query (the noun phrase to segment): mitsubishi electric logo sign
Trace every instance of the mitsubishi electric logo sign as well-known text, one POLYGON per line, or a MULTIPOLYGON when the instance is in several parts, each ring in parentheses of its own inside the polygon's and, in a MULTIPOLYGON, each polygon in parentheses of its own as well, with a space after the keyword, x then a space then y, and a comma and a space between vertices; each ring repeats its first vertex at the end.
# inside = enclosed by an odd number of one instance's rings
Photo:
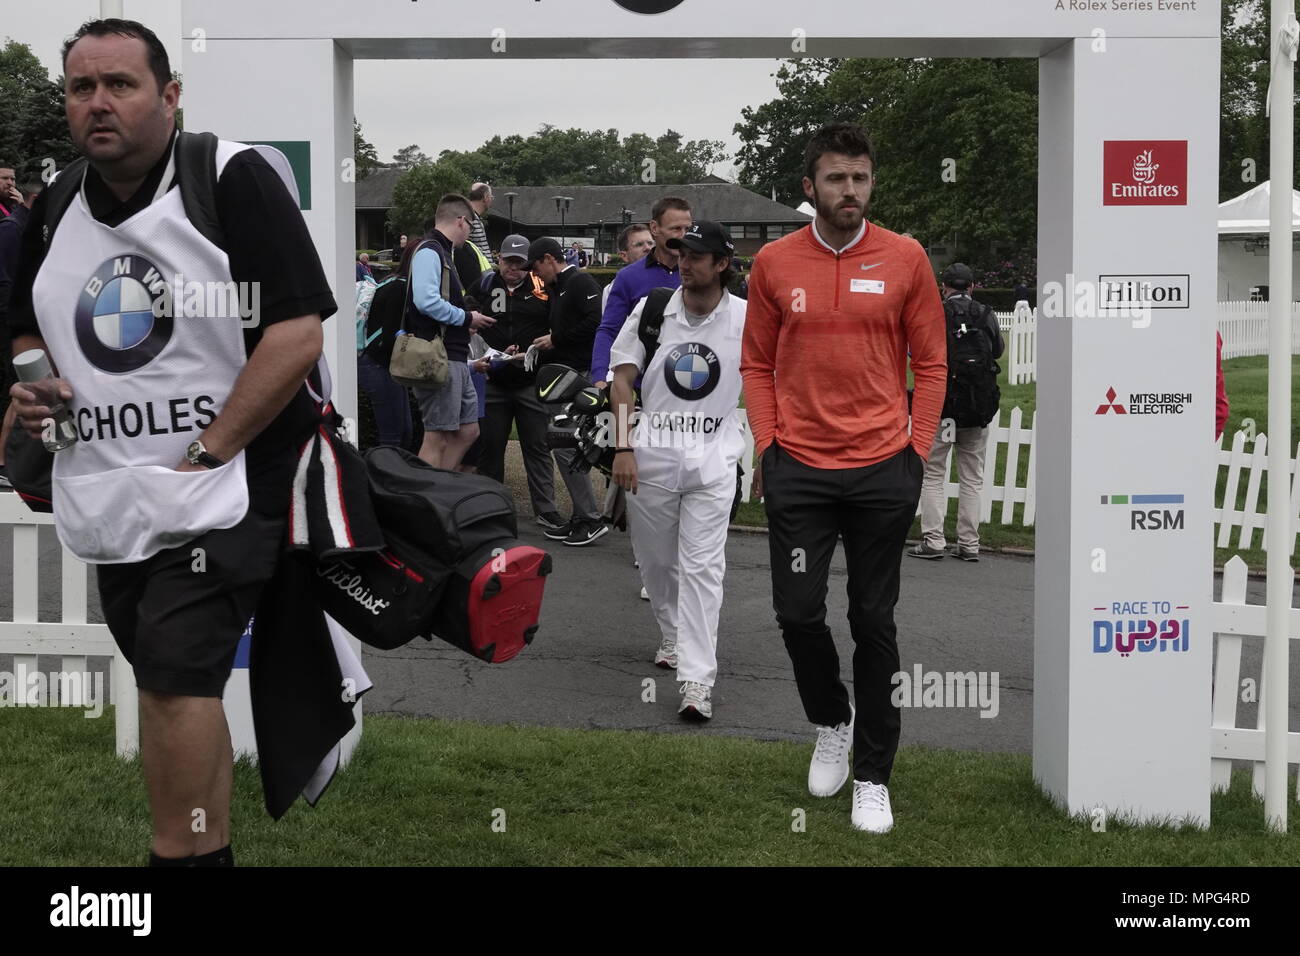
POLYGON ((1187 205, 1187 141, 1105 141, 1103 161, 1103 205, 1187 205))
POLYGON ((683 0, 614 0, 620 7, 639 14, 660 14, 671 10, 680 5, 683 0))
POLYGON ((1192 398, 1191 393, 1128 393, 1126 404, 1116 401, 1122 396, 1112 387, 1107 388, 1104 401, 1096 407, 1095 415, 1155 415, 1182 414, 1192 398))

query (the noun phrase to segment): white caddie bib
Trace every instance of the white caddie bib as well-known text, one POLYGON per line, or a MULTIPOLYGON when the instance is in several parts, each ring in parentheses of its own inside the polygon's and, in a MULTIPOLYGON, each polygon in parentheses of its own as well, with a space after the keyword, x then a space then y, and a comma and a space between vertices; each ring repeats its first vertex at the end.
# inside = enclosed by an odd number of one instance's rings
MULTIPOLYGON (((73 391, 72 409, 79 442, 54 454, 53 507, 59 540, 79 559, 92 563, 137 562, 213 529, 232 527, 244 517, 249 503, 243 451, 221 468, 191 472, 176 472, 189 444, 219 415, 246 361, 239 308, 240 300, 225 253, 201 235, 186 217, 179 188, 173 188, 115 229, 91 217, 83 193, 71 203, 60 222, 33 288, 34 312, 52 360, 73 391)), ((218 152, 219 166, 244 145, 222 142, 218 152)), ((170 165, 159 189, 173 178, 170 165)))
MULTIPOLYGON (((657 350, 641 378, 642 411, 631 439, 637 462, 638 480, 676 492, 697 489, 725 480, 735 480, 736 465, 744 451, 743 412, 737 407, 742 388, 740 363, 746 301, 725 293, 711 316, 693 328, 682 319, 682 294, 679 288, 666 305, 657 350)), ((639 313, 627 321, 638 322, 639 313)))

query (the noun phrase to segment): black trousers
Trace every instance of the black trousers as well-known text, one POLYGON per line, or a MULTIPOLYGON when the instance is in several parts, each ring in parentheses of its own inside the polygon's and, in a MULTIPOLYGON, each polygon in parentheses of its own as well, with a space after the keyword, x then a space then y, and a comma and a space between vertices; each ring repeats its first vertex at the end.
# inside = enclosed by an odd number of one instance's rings
POLYGON ((843 539, 848 570, 849 626, 855 645, 853 665, 855 719, 853 773, 856 780, 888 784, 900 733, 900 711, 891 704, 892 678, 900 668, 893 611, 898 599, 902 548, 918 504, 924 463, 909 445, 893 457, 870 466, 846 469, 819 469, 799 462, 773 442, 762 457, 763 487, 768 520, 774 608, 793 667, 799 694, 809 721, 831 727, 850 718, 849 693, 840 679, 838 655, 825 617, 829 567, 838 537, 843 539))

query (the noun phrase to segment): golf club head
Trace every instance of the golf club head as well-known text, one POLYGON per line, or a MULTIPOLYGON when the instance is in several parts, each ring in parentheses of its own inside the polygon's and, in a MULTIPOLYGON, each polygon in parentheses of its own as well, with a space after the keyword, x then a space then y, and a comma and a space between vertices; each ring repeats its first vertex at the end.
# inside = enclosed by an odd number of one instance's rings
POLYGON ((576 393, 573 398, 571 414, 596 415, 608 405, 608 397, 605 391, 589 385, 576 393))
POLYGON ((545 364, 538 370, 535 386, 537 397, 542 403, 553 404, 562 403, 571 401, 577 393, 591 385, 590 381, 580 373, 570 367, 559 364, 545 364))

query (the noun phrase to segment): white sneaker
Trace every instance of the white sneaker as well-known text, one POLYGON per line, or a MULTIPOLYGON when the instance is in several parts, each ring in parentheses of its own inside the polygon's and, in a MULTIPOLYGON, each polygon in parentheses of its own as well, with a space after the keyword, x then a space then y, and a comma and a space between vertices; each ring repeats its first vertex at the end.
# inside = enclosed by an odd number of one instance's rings
POLYGON ((849 722, 833 727, 817 726, 818 736, 808 774, 808 789, 813 796, 826 797, 836 794, 850 776, 848 753, 852 742, 854 713, 851 704, 851 716, 849 722))
POLYGON ((678 660, 676 643, 664 639, 655 655, 654 664, 659 667, 666 669, 676 669, 678 665, 678 660))
POLYGON ((855 781, 851 817, 852 825, 855 829, 884 834, 893 827, 893 819, 887 786, 864 781, 855 781))
POLYGON ((642 600, 649 601, 649 597, 647 589, 643 586, 640 591, 640 599, 642 600))
POLYGON ((685 681, 680 690, 684 697, 677 713, 685 717, 703 720, 710 719, 712 715, 711 690, 708 686, 695 682, 685 681))

